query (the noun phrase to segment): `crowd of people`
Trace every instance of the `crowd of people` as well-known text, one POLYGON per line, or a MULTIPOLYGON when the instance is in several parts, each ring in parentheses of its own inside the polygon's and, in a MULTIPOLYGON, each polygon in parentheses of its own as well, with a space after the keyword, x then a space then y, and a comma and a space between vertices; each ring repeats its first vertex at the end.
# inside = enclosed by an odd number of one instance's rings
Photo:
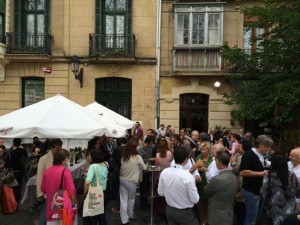
MULTIPOLYGON (((188 129, 180 129, 177 135, 173 127, 162 124, 157 130, 148 129, 145 135, 140 123, 136 123, 131 136, 118 139, 107 137, 95 137, 89 140, 86 152, 86 163, 83 167, 82 187, 77 187, 74 183, 70 170, 66 166, 69 159, 69 151, 62 148, 63 143, 60 138, 47 140, 48 151, 43 148, 44 144, 38 140, 34 140, 32 154, 40 156, 37 169, 37 181, 36 204, 40 205, 39 225, 51 225, 60 224, 60 217, 53 208, 53 197, 61 184, 75 204, 78 199, 78 195, 86 195, 90 185, 95 186, 97 179, 103 188, 104 200, 104 214, 83 218, 83 224, 100 225, 109 225, 105 215, 108 200, 114 200, 114 207, 110 210, 120 213, 121 224, 129 224, 137 220, 134 211, 135 200, 138 192, 140 209, 150 211, 149 195, 151 184, 151 174, 146 169, 147 165, 156 165, 162 170, 155 178, 157 192, 161 197, 155 201, 155 209, 157 214, 165 215, 169 225, 206 225, 252 225, 261 223, 261 215, 266 214, 271 224, 278 225, 291 224, 296 221, 299 210, 300 196, 300 147, 293 148, 289 155, 289 163, 285 156, 274 151, 274 144, 271 137, 264 135, 260 135, 255 139, 251 132, 244 133, 242 129, 239 134, 233 133, 229 130, 222 131, 211 129, 209 133, 188 129)), ((21 154, 26 154, 21 145, 21 139, 15 138, 11 149, 7 151, 4 145, 0 142, 0 172, 11 167, 19 185, 13 188, 16 201, 20 201, 24 174, 21 167, 21 154)))

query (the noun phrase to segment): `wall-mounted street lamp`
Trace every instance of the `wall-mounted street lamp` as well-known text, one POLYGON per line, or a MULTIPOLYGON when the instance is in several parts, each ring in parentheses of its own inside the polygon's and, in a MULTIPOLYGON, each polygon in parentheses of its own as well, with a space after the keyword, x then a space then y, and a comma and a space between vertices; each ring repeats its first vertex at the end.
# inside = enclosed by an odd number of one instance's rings
POLYGON ((217 90, 220 86, 222 84, 218 81, 217 80, 214 84, 214 86, 217 90))
POLYGON ((75 79, 79 80, 80 84, 81 89, 82 88, 83 82, 83 77, 84 75, 83 68, 79 68, 80 61, 78 57, 77 56, 73 56, 73 58, 71 60, 71 70, 74 74, 75 75, 75 79))

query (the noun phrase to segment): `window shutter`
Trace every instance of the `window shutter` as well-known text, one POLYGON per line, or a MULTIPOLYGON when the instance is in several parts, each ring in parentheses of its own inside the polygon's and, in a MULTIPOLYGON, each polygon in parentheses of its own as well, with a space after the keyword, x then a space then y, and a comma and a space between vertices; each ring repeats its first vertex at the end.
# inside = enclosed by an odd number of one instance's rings
POLYGON ((2 0, 4 1, 0 1, 0 13, 5 14, 5 12, 6 0, 2 0))
POLYGON ((49 33, 50 31, 50 11, 51 13, 50 7, 51 5, 50 0, 45 0, 44 16, 45 20, 45 33, 49 33))
POLYGON ((96 34, 100 34, 103 33, 102 28, 102 24, 103 14, 102 12, 105 6, 105 2, 102 0, 96 0, 95 15, 96 20, 95 23, 95 32, 96 34))
POLYGON ((15 9, 14 12, 15 10, 14 17, 14 32, 19 33, 23 32, 21 30, 21 9, 22 7, 21 0, 15 0, 14 3, 15 3, 14 5, 15 9))
POLYGON ((132 0, 127 0, 126 15, 126 22, 125 33, 130 34, 131 34, 131 30, 132 16, 132 0))

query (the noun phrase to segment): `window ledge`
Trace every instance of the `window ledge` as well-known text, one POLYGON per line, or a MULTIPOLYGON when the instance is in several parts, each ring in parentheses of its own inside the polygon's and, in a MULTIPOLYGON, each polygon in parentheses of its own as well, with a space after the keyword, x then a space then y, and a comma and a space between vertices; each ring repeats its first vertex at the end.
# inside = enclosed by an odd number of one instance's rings
POLYGON ((220 50, 222 46, 174 46, 174 50, 178 49, 181 50, 179 49, 186 50, 184 49, 199 50, 220 50))

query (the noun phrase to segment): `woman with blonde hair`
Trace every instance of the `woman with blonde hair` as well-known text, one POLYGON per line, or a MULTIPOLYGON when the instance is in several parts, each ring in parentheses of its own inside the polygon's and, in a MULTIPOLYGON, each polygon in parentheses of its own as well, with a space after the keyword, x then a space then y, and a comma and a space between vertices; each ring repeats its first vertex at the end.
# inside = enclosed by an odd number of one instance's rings
POLYGON ((211 163, 213 160, 212 156, 210 154, 211 145, 210 142, 205 141, 200 144, 200 155, 197 156, 196 161, 200 160, 204 163, 204 167, 200 168, 199 171, 201 177, 201 181, 197 183, 198 192, 199 192, 200 199, 197 206, 198 215, 197 216, 199 217, 199 212, 201 212, 200 218, 198 218, 197 217, 199 224, 206 224, 208 216, 208 197, 204 192, 204 188, 207 184, 206 173, 208 167, 211 163))

